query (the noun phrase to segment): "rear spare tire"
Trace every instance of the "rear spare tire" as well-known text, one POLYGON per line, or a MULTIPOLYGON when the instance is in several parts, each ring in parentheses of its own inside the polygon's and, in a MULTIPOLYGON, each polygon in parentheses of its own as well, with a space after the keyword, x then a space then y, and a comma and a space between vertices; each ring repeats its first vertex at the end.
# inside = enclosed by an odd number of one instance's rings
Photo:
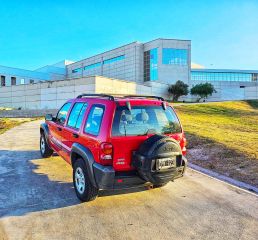
POLYGON ((182 158, 182 154, 181 147, 175 139, 166 136, 160 135, 153 135, 142 143, 139 148, 134 154, 133 159, 133 164, 138 171, 140 176, 145 180, 151 183, 156 186, 161 186, 174 179, 176 175, 176 168, 177 162, 180 162, 182 158))

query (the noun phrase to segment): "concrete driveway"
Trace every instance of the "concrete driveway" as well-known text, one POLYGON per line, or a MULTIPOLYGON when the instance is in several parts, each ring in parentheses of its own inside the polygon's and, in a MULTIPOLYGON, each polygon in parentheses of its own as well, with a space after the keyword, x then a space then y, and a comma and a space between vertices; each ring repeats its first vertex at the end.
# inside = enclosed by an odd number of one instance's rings
POLYGON ((39 120, 21 125, 8 131, 0 136, 0 239, 133 239, 233 239, 258 239, 258 197, 245 191, 239 189, 191 170, 188 171, 185 177, 170 183, 163 188, 150 190, 138 189, 129 193, 125 191, 117 192, 103 192, 95 201, 88 203, 80 203, 75 196, 72 184, 72 168, 59 157, 53 157, 49 159, 41 159, 39 152, 39 120))

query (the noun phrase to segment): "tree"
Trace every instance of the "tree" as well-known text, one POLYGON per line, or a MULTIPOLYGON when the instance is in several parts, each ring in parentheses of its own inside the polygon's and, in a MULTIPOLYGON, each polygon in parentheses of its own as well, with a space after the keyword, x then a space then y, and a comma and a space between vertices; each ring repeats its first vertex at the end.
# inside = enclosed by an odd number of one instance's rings
POLYGON ((211 95, 213 94, 211 93, 216 93, 216 91, 214 87, 211 83, 202 83, 198 84, 192 87, 190 92, 192 96, 193 95, 198 96, 200 97, 196 100, 199 102, 203 97, 204 99, 211 95))
POLYGON ((187 95, 189 92, 188 87, 187 83, 186 85, 183 81, 178 80, 175 84, 170 85, 169 89, 168 87, 168 92, 172 95, 172 99, 173 101, 177 101, 181 95, 182 96, 187 95))

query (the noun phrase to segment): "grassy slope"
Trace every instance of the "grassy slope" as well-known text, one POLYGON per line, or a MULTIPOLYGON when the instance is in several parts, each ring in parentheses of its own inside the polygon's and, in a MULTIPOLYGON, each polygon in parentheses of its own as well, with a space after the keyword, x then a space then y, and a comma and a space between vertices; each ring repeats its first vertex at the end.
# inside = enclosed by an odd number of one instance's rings
POLYGON ((226 102, 202 104, 175 106, 176 110, 181 120, 188 137, 189 146, 188 147, 192 153, 193 162, 202 166, 214 169, 229 176, 238 178, 240 180, 244 180, 255 185, 258 184, 258 160, 258 101, 237 101, 235 102, 226 102), (195 149, 202 149, 199 152, 195 149))

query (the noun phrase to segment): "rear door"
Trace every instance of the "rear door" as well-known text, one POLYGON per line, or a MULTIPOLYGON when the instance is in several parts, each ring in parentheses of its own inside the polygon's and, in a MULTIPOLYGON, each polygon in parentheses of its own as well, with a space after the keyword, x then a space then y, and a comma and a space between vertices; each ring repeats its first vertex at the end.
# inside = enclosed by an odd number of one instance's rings
POLYGON ((82 123, 83 123, 88 104, 87 102, 76 102, 73 106, 68 118, 66 125, 63 129, 62 142, 62 153, 61 153, 65 160, 70 163, 70 154, 73 143, 80 142, 81 140, 80 134, 79 134, 82 123))
POLYGON ((60 155, 61 154, 62 146, 62 133, 64 126, 65 122, 67 118, 68 113, 71 106, 71 102, 67 102, 62 106, 57 114, 56 120, 54 121, 49 122, 49 128, 50 134, 49 138, 50 138, 51 145, 56 152, 60 155))
POLYGON ((115 115, 113 122, 111 141, 114 148, 113 157, 113 165, 115 170, 120 171, 124 171, 133 170, 133 167, 131 165, 132 155, 146 139, 155 134, 161 134, 166 135, 178 133, 181 133, 181 126, 173 111, 169 106, 165 111, 162 106, 142 105, 137 106, 132 106, 131 112, 124 106, 117 107, 115 115))

